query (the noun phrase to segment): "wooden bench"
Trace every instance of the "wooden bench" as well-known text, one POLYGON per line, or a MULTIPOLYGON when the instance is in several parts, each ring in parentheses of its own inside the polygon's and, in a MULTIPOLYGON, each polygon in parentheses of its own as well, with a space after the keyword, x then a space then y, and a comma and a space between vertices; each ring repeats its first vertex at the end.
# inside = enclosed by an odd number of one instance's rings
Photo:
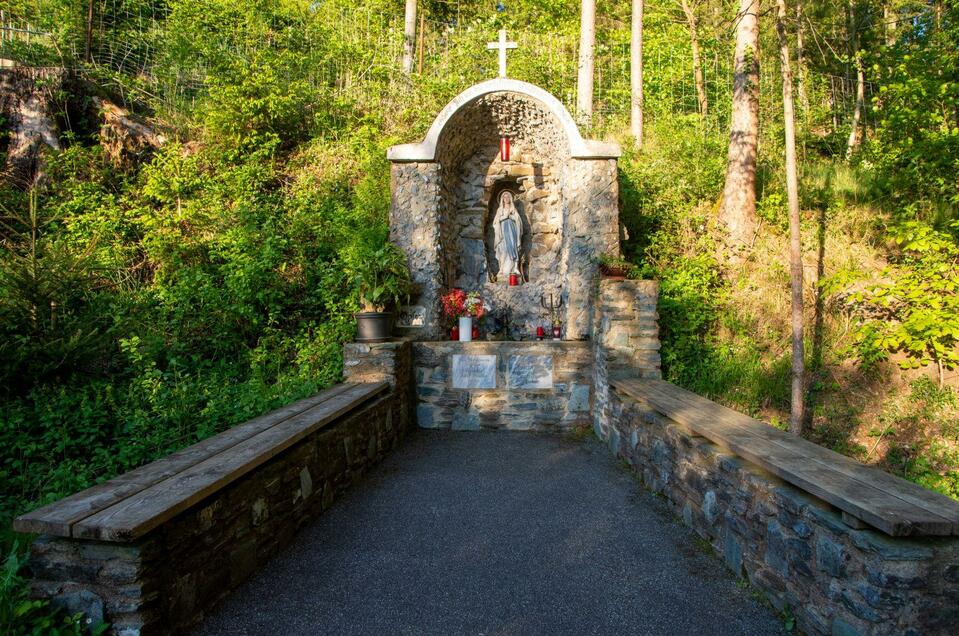
POLYGON ((780 430, 662 380, 636 379, 611 380, 611 385, 620 392, 649 406, 676 423, 768 471, 783 480, 827 502, 842 511, 844 519, 858 520, 892 536, 937 535, 959 535, 959 502, 780 430))
POLYGON ((244 423, 169 456, 19 517, 14 522, 14 529, 19 532, 70 538, 120 542, 134 541, 202 499, 232 483, 309 435, 321 429, 346 413, 386 392, 390 386, 385 382, 342 384, 244 423))

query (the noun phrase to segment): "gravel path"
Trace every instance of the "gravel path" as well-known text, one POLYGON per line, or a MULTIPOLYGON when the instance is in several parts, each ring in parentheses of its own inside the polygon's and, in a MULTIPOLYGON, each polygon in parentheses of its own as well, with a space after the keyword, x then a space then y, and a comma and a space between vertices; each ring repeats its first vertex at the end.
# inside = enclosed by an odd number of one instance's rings
POLYGON ((596 441, 584 443, 554 436, 500 432, 457 433, 419 431, 296 539, 295 543, 217 608, 195 634, 666 634, 782 634, 781 622, 746 591, 715 557, 703 552, 693 534, 672 516, 664 502, 641 488, 596 441))

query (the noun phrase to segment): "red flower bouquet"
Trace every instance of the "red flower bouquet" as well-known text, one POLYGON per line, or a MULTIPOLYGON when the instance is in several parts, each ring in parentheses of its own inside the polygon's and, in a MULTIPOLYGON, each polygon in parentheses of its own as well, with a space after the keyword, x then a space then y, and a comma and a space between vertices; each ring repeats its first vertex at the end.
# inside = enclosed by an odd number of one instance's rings
POLYGON ((479 292, 474 291, 468 293, 459 288, 454 288, 441 297, 441 304, 442 310, 445 316, 452 319, 456 319, 464 317, 481 318, 486 312, 485 306, 479 292))

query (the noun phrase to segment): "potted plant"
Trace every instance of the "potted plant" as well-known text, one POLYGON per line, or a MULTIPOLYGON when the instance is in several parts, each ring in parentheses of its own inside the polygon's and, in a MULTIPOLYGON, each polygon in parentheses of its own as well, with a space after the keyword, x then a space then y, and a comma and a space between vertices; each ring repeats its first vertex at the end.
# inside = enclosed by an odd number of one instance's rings
POLYGON ((377 247, 362 245, 351 246, 343 255, 344 272, 354 287, 358 295, 361 311, 356 313, 358 342, 377 342, 387 340, 391 337, 394 317, 393 310, 407 302, 412 285, 405 254, 394 245, 387 243, 377 247))
POLYGON ((603 278, 614 280, 623 280, 627 278, 635 266, 621 256, 607 253, 604 253, 599 256, 598 261, 600 272, 603 278))
POLYGON ((454 288, 441 297, 441 305, 444 316, 458 321, 458 341, 467 342, 473 340, 477 334, 474 330, 473 320, 481 318, 485 313, 486 309, 480 294, 475 291, 467 293, 461 289, 454 288))

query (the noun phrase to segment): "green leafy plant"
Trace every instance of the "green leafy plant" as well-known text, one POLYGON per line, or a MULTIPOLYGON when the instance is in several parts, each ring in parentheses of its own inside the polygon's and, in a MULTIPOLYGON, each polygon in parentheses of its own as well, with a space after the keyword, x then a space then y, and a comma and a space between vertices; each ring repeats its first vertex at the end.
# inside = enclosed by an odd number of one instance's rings
POLYGON ((18 546, 15 542, 0 569, 0 625, 7 631, 4 633, 42 636, 98 636, 106 632, 110 625, 100 622, 95 624, 81 614, 68 615, 51 607, 47 601, 31 599, 28 594, 27 583, 19 574, 24 564, 24 559, 19 553, 18 546))
POLYGON ((382 311, 400 306, 408 301, 412 284, 405 254, 397 247, 388 243, 376 246, 361 243, 352 245, 343 252, 343 271, 357 293, 362 310, 366 312, 382 311))
POLYGON ((598 264, 601 272, 604 276, 629 276, 636 270, 636 266, 624 257, 618 255, 607 253, 601 253, 597 259, 598 264))
MULTIPOLYGON (((955 348, 959 342, 959 245, 952 233, 941 231, 919 221, 906 221, 894 226, 890 236, 901 251, 899 261, 885 270, 882 276, 888 280, 849 295, 849 301, 862 318, 858 331, 858 344, 861 361, 872 363, 887 358, 891 353, 900 352, 906 357, 899 364, 904 368, 917 368, 930 364, 937 365, 941 382, 944 368, 951 369, 959 365, 959 351, 955 348)), ((954 233, 959 231, 959 221, 953 221, 947 227, 954 233)))

